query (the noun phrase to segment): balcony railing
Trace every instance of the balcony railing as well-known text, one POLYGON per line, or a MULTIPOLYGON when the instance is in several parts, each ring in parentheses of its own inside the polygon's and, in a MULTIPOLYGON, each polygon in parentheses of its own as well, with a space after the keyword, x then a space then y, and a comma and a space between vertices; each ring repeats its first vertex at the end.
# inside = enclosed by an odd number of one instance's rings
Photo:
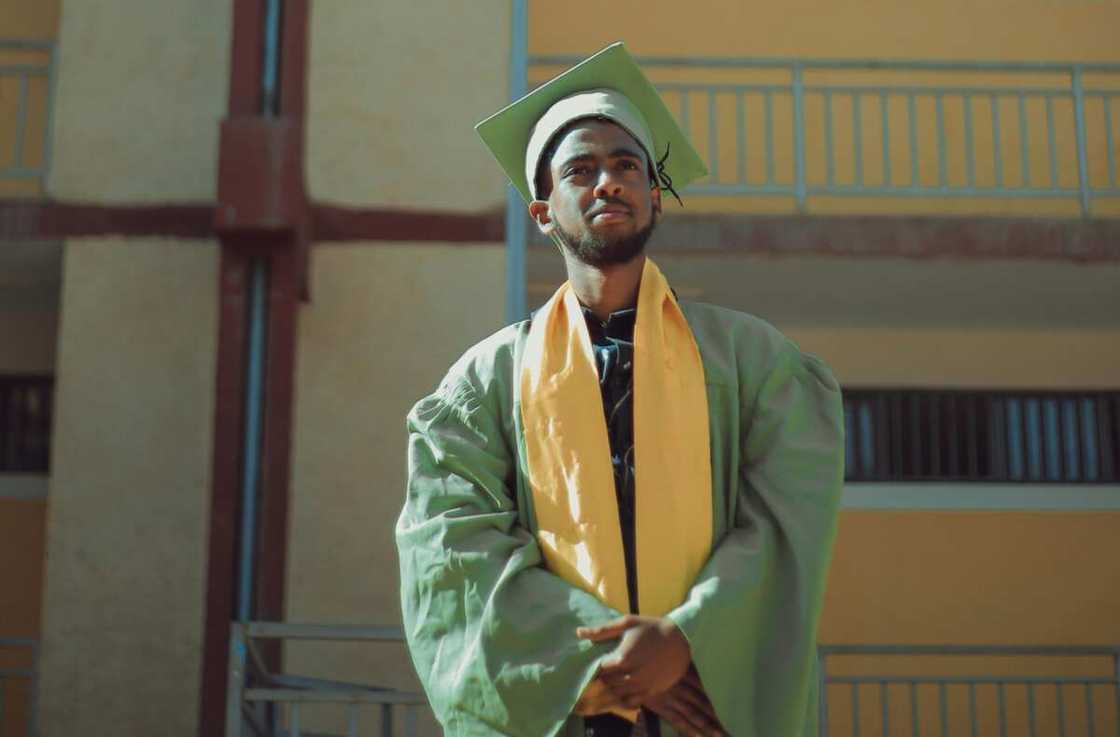
POLYGON ((1088 737, 1120 734, 1120 646, 855 646, 820 646, 821 672, 821 737, 856 737, 876 735, 896 737, 1010 735, 1088 737))
POLYGON ((257 645, 256 640, 303 640, 366 643, 390 642, 403 644, 403 633, 396 627, 329 626, 258 622, 232 624, 225 737, 311 737, 324 734, 320 727, 306 722, 306 707, 333 705, 339 710, 335 715, 318 712, 317 717, 337 716, 347 737, 358 737, 361 718, 367 723, 360 733, 369 734, 368 723, 372 719, 378 726, 378 734, 390 737, 395 734, 394 725, 399 723, 406 737, 418 737, 420 711, 429 712, 424 694, 376 686, 271 672, 267 667, 257 645))
MULTIPOLYGON (((1120 734, 1120 646, 1068 647, 860 645, 819 646, 820 737, 966 735, 1051 734, 1074 737, 1120 734)), ((310 737, 323 735, 357 737, 360 710, 377 710, 378 734, 392 737, 400 716, 405 737, 436 734, 424 694, 267 672, 254 645, 253 639, 320 640, 404 643, 400 628, 322 626, 256 622, 232 625, 226 737, 310 737), (336 722, 346 731, 316 731, 301 722, 301 706, 333 703, 346 710, 336 722), (421 712, 430 729, 420 729, 421 712)), ((365 726, 360 733, 375 733, 365 726)))
MULTIPOLYGON (((1052 198, 1078 201, 1083 216, 1090 216, 1094 200, 1120 197, 1117 181, 1116 127, 1120 119, 1120 64, 947 62, 921 61, 647 57, 638 59, 707 161, 710 175, 686 190, 697 195, 776 195, 792 197, 801 212, 812 196, 874 198, 1052 198)), ((579 61, 579 57, 535 56, 528 60, 530 87, 579 61)))
POLYGON ((0 84, 4 91, 0 96, 0 196, 11 194, 40 194, 50 163, 53 89, 56 81, 56 50, 54 42, 0 39, 0 84))

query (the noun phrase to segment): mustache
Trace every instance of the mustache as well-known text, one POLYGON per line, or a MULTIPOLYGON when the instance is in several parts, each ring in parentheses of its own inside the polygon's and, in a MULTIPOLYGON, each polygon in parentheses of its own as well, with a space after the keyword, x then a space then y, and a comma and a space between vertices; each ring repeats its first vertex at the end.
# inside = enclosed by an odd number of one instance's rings
POLYGON ((616 197, 606 197, 597 201, 596 206, 587 212, 587 215, 593 217, 601 212, 609 206, 613 206, 623 208, 628 213, 632 214, 632 209, 627 203, 616 197))

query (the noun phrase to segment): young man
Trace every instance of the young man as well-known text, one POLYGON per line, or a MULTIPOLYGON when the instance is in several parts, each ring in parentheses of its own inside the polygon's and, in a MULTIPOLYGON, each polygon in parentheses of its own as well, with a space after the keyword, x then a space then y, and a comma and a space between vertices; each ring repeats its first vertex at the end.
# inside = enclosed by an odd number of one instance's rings
POLYGON ((561 248, 570 280, 530 319, 508 327, 469 350, 409 416, 409 484, 397 530, 405 630, 413 660, 445 733, 454 737, 659 734, 807 737, 817 731, 815 636, 843 475, 842 406, 839 387, 826 367, 758 318, 709 305, 680 303, 643 248, 661 213, 661 192, 705 173, 703 165, 655 91, 619 43, 578 65, 479 125, 479 132, 526 200, 535 223, 561 248))

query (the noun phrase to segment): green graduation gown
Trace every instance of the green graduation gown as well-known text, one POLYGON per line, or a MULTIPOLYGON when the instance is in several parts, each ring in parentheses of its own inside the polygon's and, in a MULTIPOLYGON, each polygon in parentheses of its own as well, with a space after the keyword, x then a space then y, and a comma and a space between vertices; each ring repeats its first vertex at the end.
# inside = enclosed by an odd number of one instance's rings
MULTIPOLYGON (((527 481, 518 394, 521 355, 530 324, 526 320, 505 328, 467 351, 432 394, 418 402, 408 416, 408 480, 405 504, 397 524, 404 629, 413 663, 447 737, 582 735, 582 720, 570 712, 614 642, 592 643, 575 637, 577 626, 599 624, 622 615, 544 568, 536 539, 532 497, 527 481)), ((669 614, 690 641, 692 658, 721 721, 733 737, 808 737, 816 735, 818 678, 815 637, 836 524, 843 474, 843 413, 840 388, 828 368, 760 318, 711 305, 684 302, 681 306, 701 352, 709 407, 712 474, 713 548, 687 599, 669 614)), ((663 719, 663 734, 674 734, 663 719)), ((593 491, 614 495, 614 488, 593 491)))

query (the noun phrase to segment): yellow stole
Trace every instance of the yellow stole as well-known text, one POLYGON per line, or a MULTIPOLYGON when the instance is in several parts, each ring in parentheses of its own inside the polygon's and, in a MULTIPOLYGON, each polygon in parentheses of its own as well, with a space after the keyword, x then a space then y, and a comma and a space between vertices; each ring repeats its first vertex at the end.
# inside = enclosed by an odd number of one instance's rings
MULTIPOLYGON (((538 539, 547 568, 620 612, 630 612, 622 541, 607 430, 592 347, 581 307, 569 284, 565 283, 534 317, 525 348, 520 379, 521 414, 538 539)), ((633 414, 635 462, 635 530, 639 613, 660 617, 682 603, 709 554, 712 534, 712 504, 708 409, 703 366, 694 337, 662 273, 648 258, 642 273, 634 336, 633 414)))

